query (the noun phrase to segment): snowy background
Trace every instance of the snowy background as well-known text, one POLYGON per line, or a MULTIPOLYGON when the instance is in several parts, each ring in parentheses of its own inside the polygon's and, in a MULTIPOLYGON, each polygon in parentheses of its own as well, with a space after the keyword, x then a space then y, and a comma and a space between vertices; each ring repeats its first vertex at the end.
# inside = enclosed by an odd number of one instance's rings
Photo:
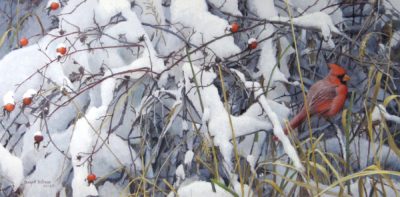
POLYGON ((400 151, 399 147, 400 95, 400 4, 398 0, 362 0, 358 1, 336 0, 83 0, 2 0, 0 4, 0 94, 4 108, 0 118, 0 196, 276 196, 330 196, 400 196, 400 151), (314 82, 323 78, 328 72, 327 63, 341 64, 351 77, 345 109, 329 122, 315 117, 311 120, 311 131, 305 123, 295 135, 285 136, 282 129, 286 121, 296 113, 302 105, 303 95, 314 82), (20 41, 23 37, 28 39, 28 46, 21 46, 20 41), (238 31, 231 31, 232 24, 239 25, 238 31), (273 134, 279 138, 278 142, 272 140, 273 134), (55 2, 60 7, 50 9, 55 2), (24 103, 30 98, 33 103, 24 103), (11 105, 15 109, 7 111, 11 105))

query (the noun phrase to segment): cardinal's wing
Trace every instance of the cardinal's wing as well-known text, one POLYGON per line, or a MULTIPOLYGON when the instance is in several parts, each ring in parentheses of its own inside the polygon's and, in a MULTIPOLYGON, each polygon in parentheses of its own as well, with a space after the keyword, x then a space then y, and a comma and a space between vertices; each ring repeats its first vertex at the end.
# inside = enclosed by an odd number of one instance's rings
POLYGON ((329 110, 331 104, 333 100, 337 95, 336 89, 337 85, 330 83, 326 80, 321 80, 314 84, 310 89, 308 93, 307 99, 307 103, 309 103, 309 109, 311 113, 323 113, 329 110))

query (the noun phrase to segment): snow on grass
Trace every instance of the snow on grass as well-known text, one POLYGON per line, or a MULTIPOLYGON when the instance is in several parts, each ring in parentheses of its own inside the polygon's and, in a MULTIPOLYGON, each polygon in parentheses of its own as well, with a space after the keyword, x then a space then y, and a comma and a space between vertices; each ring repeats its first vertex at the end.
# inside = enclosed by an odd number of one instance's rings
POLYGON ((256 93, 256 97, 260 96, 259 100, 263 108, 266 112, 273 126, 273 131, 275 136, 277 136, 282 143, 284 149, 293 162, 296 169, 300 171, 304 171, 304 169, 303 165, 302 165, 298 155, 292 144, 291 144, 289 139, 284 133, 279 119, 275 112, 272 109, 263 95, 263 93, 261 89, 259 89, 256 93))
POLYGON ((192 150, 189 150, 185 153, 184 164, 188 165, 191 164, 192 160, 193 160, 194 154, 192 150))
POLYGON ((314 12, 316 13, 307 14, 299 17, 293 18, 293 23, 296 25, 303 27, 313 28, 321 30, 324 40, 330 39, 332 34, 331 32, 338 34, 342 34, 341 33, 336 27, 333 23, 332 18, 327 14, 323 12, 314 12))
MULTIPOLYGON (((193 182, 182 184, 177 191, 177 194, 180 196, 201 197, 205 196, 210 197, 230 197, 234 195, 223 188, 216 184, 213 184, 209 182, 201 181, 193 181, 193 182), (215 192, 214 190, 215 187, 215 192)), ((241 188, 239 183, 234 181, 233 185, 234 193, 240 195, 238 196, 242 196, 241 193, 241 188)), ((253 196, 253 194, 250 189, 248 185, 244 185, 244 196, 253 196)), ((171 197, 176 196, 173 192, 168 193, 168 197, 171 197)))
POLYGON ((205 107, 203 113, 202 118, 202 122, 205 123, 210 120, 210 109, 207 107, 205 107))
POLYGON ((383 116, 386 120, 391 121, 400 124, 400 117, 398 116, 393 115, 387 112, 386 108, 381 104, 380 104, 376 106, 375 107, 371 115, 372 117, 372 121, 381 121, 383 116))
MULTIPOLYGON (((334 124, 336 131, 336 135, 338 139, 339 145, 340 146, 342 150, 346 150, 345 147, 345 141, 343 140, 343 136, 344 137, 340 128, 335 124, 334 124)), ((343 157, 346 162, 350 162, 345 160, 348 158, 347 157, 347 152, 345 151, 343 151, 343 157)))
MULTIPOLYGON (((349 147, 350 156, 350 160, 345 162, 350 163, 352 169, 356 171, 361 170, 371 165, 376 164, 376 156, 380 158, 386 158, 379 161, 379 165, 384 169, 392 169, 398 171, 400 170, 398 163, 400 162, 400 158, 393 151, 389 146, 385 145, 380 145, 378 139, 378 142, 374 142, 376 145, 372 145, 369 139, 366 139, 362 137, 355 137, 353 141, 349 147), (370 154, 374 152, 378 154, 370 154)), ((341 142, 336 138, 330 138, 320 145, 319 144, 320 148, 326 152, 338 155, 342 155, 343 151, 342 146, 338 145, 341 142)))
MULTIPOLYGON (((214 184, 215 189, 214 193, 213 188, 210 182, 200 181, 196 181, 183 186, 182 186, 177 190, 177 194, 180 196, 201 197, 205 196, 210 197, 230 197, 233 195, 219 186, 214 184)), ((175 196, 173 192, 172 192, 167 196, 169 197, 173 197, 175 196)))
MULTIPOLYGON (((243 76, 239 75, 241 80, 245 83, 245 86, 249 89, 253 89, 255 92, 255 97, 259 97, 259 101, 261 105, 262 109, 264 109, 268 117, 272 124, 274 135, 278 137, 281 141, 285 151, 292 160, 295 166, 299 171, 303 171, 305 169, 301 163, 297 153, 294 148, 291 144, 288 138, 284 133, 282 127, 284 120, 288 115, 288 110, 285 106, 272 101, 266 99, 260 85, 256 82, 246 81, 243 76)), ((272 127, 267 127, 270 128, 272 127)), ((263 128, 266 129, 268 128, 263 128)))
POLYGON ((331 15, 333 20, 334 24, 337 24, 343 21, 343 14, 340 8, 339 7, 339 2, 336 0, 325 1, 315 0, 304 0, 300 1, 294 0, 289 0, 290 4, 291 5, 297 8, 298 12, 302 13, 302 12, 306 11, 306 13, 320 12, 320 11, 325 13, 331 15))
POLYGON ((255 168, 256 166, 256 158, 252 155, 248 155, 246 158, 246 159, 250 166, 250 169, 252 173, 256 174, 255 168))
POLYGON ((106 181, 103 185, 99 187, 99 196, 109 197, 116 196, 129 196, 129 195, 126 190, 122 189, 125 188, 117 183, 113 183, 106 181))
POLYGON ((24 178, 23 171, 23 165, 21 159, 13 155, 1 145, 0 146, 0 175, 2 178, 3 176, 6 181, 10 182, 13 186, 14 192, 20 186, 24 178))
POLYGON ((178 179, 183 180, 184 180, 186 176, 185 177, 185 173, 184 168, 182 164, 180 164, 177 168, 175 173, 178 179))
MULTIPOLYGON (((353 196, 360 196, 360 184, 363 186, 362 190, 367 191, 372 191, 374 186, 378 190, 382 189, 386 192, 386 196, 396 196, 396 192, 400 192, 399 187, 399 183, 393 181, 393 186, 395 190, 391 187, 391 183, 388 182, 387 179, 382 180, 382 185, 376 187, 376 182, 374 178, 366 177, 363 179, 356 179, 349 184, 350 193, 353 196), (360 180, 364 181, 361 184, 360 181, 360 180)), ((288 181, 283 189, 284 196, 291 194, 294 196, 299 196, 300 192, 298 187, 294 190, 295 185, 292 181, 288 181)), ((315 181, 311 180, 308 183, 313 192, 314 195, 318 194, 322 190, 327 189, 331 185, 326 185, 320 182, 317 184, 315 181), (318 192, 315 188, 319 188, 318 192)), ((277 174, 281 175, 288 174, 295 174, 291 178, 292 180, 296 180, 298 175, 296 175, 294 170, 284 167, 280 165, 276 165, 275 169, 277 174)), ((338 196, 343 195, 342 187, 338 185, 328 189, 322 196, 338 196)), ((285 180, 280 177, 282 176, 277 176, 273 179, 272 175, 268 175, 267 179, 273 180, 277 183, 280 183, 285 180)), ((333 144, 331 140, 332 146, 338 146, 334 142, 333 144)))
MULTIPOLYGON (((201 83, 205 86, 200 88, 199 87, 202 97, 201 97, 204 107, 209 109, 208 127, 211 134, 213 136, 214 144, 219 147, 227 165, 231 167, 231 162, 233 147, 232 143, 230 141, 232 138, 232 132, 228 117, 231 116, 233 127, 236 137, 246 135, 261 130, 268 130, 272 128, 271 123, 264 118, 259 116, 262 111, 259 104, 254 104, 243 114, 239 116, 232 116, 225 110, 224 105, 221 101, 217 89, 214 85, 210 85, 217 75, 210 71, 205 71, 201 73, 198 72, 199 68, 193 64, 195 72, 199 74, 195 76, 200 80, 200 74, 201 74, 201 83)), ((183 65, 183 70, 186 84, 186 90, 192 90, 187 93, 189 97, 198 111, 201 111, 200 103, 196 88, 191 88, 195 85, 190 82, 189 78, 192 78, 192 74, 190 64, 187 63, 183 65)))
MULTIPOLYGON (((337 29, 333 22, 331 17, 327 14, 323 12, 313 12, 315 13, 305 14, 301 16, 292 18, 292 21, 295 26, 317 30, 321 32, 323 39, 329 46, 333 48, 335 45, 332 39, 332 35, 335 34, 339 35, 343 35, 345 34, 341 33, 339 29, 337 29)), ((270 20, 274 22, 281 22, 290 24, 290 20, 288 17, 274 16, 276 17, 271 17, 270 20)))

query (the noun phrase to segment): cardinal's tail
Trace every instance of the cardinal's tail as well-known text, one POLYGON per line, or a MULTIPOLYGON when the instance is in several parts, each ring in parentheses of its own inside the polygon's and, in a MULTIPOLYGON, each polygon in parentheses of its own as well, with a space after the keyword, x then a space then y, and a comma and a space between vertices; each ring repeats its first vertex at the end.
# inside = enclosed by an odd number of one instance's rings
MULTIPOLYGON (((303 108, 296 116, 292 118, 289 124, 292 129, 295 129, 296 128, 306 119, 307 115, 306 110, 303 108)), ((286 127, 285 126, 284 132, 287 133, 289 133, 286 131, 288 131, 286 127)))

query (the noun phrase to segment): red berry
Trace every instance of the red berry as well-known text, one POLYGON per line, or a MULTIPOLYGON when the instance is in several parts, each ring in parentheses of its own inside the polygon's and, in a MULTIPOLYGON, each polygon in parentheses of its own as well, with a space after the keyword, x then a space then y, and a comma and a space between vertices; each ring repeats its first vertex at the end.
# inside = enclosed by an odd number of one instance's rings
POLYGON ((43 141, 44 137, 42 136, 44 135, 38 134, 34 136, 34 139, 35 143, 39 144, 39 143, 43 141))
POLYGON ((239 32, 238 31, 240 27, 238 23, 236 22, 235 22, 231 24, 231 26, 230 31, 233 33, 239 32))
POLYGON ((4 110, 8 111, 6 112, 11 112, 15 109, 15 105, 10 103, 9 103, 5 105, 4 106, 4 110))
POLYGON ((28 45, 29 42, 27 38, 26 39, 25 37, 21 39, 20 42, 20 46, 24 47, 24 46, 28 45))
POLYGON ((50 5, 50 9, 54 11, 55 10, 56 10, 60 7, 59 3, 55 2, 52 2, 50 5))
POLYGON ((25 105, 26 106, 31 104, 32 102, 32 98, 28 97, 24 98, 23 99, 23 105, 25 105))
POLYGON ((57 48, 56 52, 60 53, 61 55, 65 55, 67 51, 66 47, 61 47, 57 48))
POLYGON ((87 176, 87 180, 89 184, 93 183, 96 179, 96 175, 92 173, 87 176))
POLYGON ((257 47, 257 42, 255 41, 253 42, 251 42, 248 46, 249 49, 256 49, 257 47))

